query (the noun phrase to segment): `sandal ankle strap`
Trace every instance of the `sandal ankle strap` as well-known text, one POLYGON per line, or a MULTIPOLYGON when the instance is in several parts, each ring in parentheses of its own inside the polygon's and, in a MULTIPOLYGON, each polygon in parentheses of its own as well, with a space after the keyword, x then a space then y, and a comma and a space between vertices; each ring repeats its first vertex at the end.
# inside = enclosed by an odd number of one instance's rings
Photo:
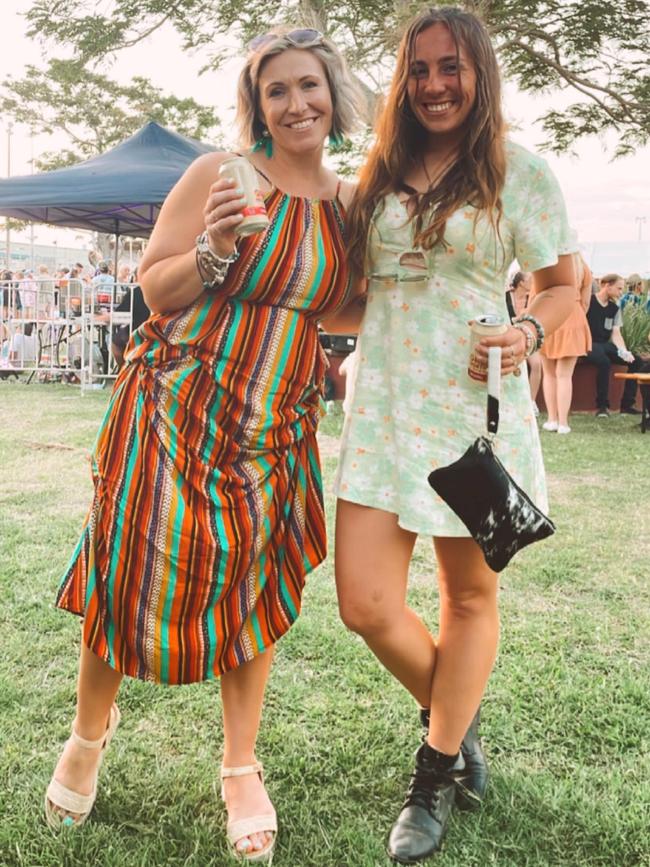
POLYGON ((101 749, 107 741, 111 738, 113 733, 119 722, 120 718, 119 711, 115 703, 111 709, 106 730, 102 736, 95 740, 89 740, 82 737, 75 730, 75 720, 72 725, 71 734, 71 740, 78 746, 85 749, 101 749))
POLYGON ((78 746, 85 749, 101 749, 106 739, 106 733, 101 738, 94 740, 90 740, 83 738, 77 733, 73 727, 71 731, 71 740, 78 746))
POLYGON ((255 762, 254 764, 236 767, 227 767, 222 765, 221 770, 221 779, 223 780, 227 778, 244 776, 248 775, 259 774, 263 781, 263 765, 259 762, 255 762))

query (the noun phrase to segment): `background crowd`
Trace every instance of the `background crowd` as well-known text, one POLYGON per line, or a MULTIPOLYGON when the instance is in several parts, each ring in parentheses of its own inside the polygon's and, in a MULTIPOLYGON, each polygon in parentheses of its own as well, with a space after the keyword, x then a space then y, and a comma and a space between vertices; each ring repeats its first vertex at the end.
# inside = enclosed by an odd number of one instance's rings
MULTIPOLYGON (((613 365, 623 366, 630 373, 641 371, 645 363, 639 354, 630 350, 623 333, 623 313, 627 305, 639 319, 644 313, 650 316, 650 288, 637 273, 631 274, 627 279, 616 273, 608 273, 599 278, 594 276, 581 256, 576 256, 576 270, 578 281, 576 303, 571 315, 539 352, 532 355, 527 361, 530 389, 535 415, 539 414, 537 400, 541 386, 548 417, 541 427, 546 431, 568 434, 571 430, 568 421, 572 400, 572 378, 578 360, 596 366, 596 417, 607 418, 610 414, 610 373, 613 365)), ((531 297, 531 274, 518 270, 513 276, 506 295, 508 309, 511 319, 526 311, 531 297)), ((636 407, 637 383, 628 379, 624 388, 620 406, 620 413, 634 415, 641 413, 636 407)), ((650 326, 646 320, 645 343, 650 342, 650 326)))

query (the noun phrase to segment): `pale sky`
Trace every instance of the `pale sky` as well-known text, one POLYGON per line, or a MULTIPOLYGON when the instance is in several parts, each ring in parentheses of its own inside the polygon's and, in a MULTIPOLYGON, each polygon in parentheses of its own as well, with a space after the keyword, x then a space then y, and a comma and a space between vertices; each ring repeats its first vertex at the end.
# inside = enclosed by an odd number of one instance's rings
MULTIPOLYGON (((641 227, 644 242, 650 240, 650 146, 633 156, 612 162, 601 141, 593 137, 576 145, 577 157, 545 155, 558 178, 566 199, 571 222, 583 245, 601 241, 636 241, 641 227), (646 217, 645 224, 636 219, 646 217)), ((124 83, 137 73, 150 78, 154 84, 181 97, 192 96, 200 102, 216 105, 221 114, 224 133, 231 129, 238 62, 233 60, 223 72, 198 75, 202 59, 181 53, 177 34, 170 28, 155 34, 139 47, 119 54, 110 75, 124 83)), ((40 46, 25 37, 25 23, 20 13, 30 8, 30 0, 3 0, 0 10, 0 31, 3 35, 3 48, 0 54, 0 82, 9 74, 19 78, 25 63, 42 64, 40 46)), ((546 107, 575 99, 562 94, 536 98, 528 94, 519 94, 514 86, 506 85, 505 103, 507 118, 519 128, 511 137, 534 151, 543 139, 542 129, 534 122, 546 107)), ((28 129, 15 125, 11 151, 12 175, 29 173, 30 145, 28 129)), ((49 230, 37 227, 38 241, 47 242, 55 238, 61 243, 75 244, 76 230, 49 230)), ((0 119, 0 177, 7 176, 7 145, 6 120, 0 119)), ((63 144, 65 140, 40 136, 34 140, 35 155, 63 144)), ((61 51, 54 51, 54 56, 61 56, 61 51)))

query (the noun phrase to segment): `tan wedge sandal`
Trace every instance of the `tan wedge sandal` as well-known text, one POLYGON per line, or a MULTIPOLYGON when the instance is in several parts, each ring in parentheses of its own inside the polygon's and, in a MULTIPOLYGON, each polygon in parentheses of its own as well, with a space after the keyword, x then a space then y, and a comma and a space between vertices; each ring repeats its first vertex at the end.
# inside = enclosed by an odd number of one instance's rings
MULTIPOLYGON (((232 847, 231 851, 236 858, 246 862, 258 862, 270 865, 272 861, 278 827, 276 814, 274 809, 272 812, 235 821, 228 821, 226 829, 227 837, 232 847), (261 850, 253 850, 242 852, 236 849, 236 843, 245 837, 262 832, 269 832, 273 834, 271 841, 261 850)), ((264 780, 263 765, 257 762, 251 765, 238 767, 221 767, 221 776, 222 783, 221 796, 225 803, 225 795, 223 782, 226 778, 258 774, 263 784, 264 780)))
POLYGON ((104 736, 93 741, 82 738, 76 732, 73 725, 70 738, 76 746, 86 749, 101 749, 91 794, 83 795, 64 786, 53 777, 47 789, 45 797, 45 814, 47 823, 52 830, 58 831, 64 828, 79 827, 86 821, 95 803, 97 792, 97 781, 100 767, 107 749, 120 721, 120 711, 115 703, 111 709, 108 726, 104 736), (78 820, 68 815, 63 818, 56 808, 79 815, 78 820))

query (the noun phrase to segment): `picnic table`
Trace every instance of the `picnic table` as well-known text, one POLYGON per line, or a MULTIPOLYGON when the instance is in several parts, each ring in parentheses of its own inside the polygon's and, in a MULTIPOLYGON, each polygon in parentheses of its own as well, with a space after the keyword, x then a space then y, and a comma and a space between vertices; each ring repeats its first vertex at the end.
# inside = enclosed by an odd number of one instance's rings
POLYGON ((634 373, 614 373, 616 379, 635 380, 639 384, 640 388, 642 403, 641 426, 641 432, 645 433, 650 421, 650 372, 646 373, 642 372, 634 373))

